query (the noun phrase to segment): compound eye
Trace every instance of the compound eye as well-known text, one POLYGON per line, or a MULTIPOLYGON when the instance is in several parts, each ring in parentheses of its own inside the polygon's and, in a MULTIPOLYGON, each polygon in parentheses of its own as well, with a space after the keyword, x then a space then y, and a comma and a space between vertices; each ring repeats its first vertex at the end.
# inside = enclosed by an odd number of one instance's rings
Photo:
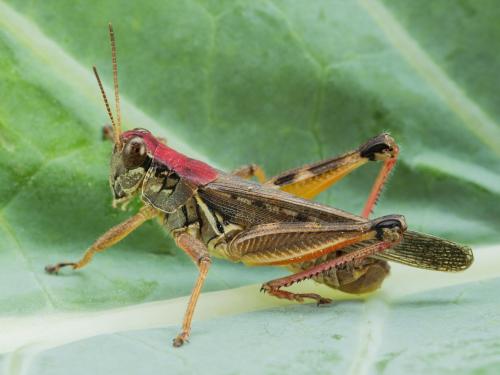
POLYGON ((122 154, 122 158, 125 168, 129 169, 133 169, 138 167, 143 164, 147 157, 147 151, 146 146, 143 139, 139 137, 134 137, 129 140, 126 144, 123 150, 122 154))

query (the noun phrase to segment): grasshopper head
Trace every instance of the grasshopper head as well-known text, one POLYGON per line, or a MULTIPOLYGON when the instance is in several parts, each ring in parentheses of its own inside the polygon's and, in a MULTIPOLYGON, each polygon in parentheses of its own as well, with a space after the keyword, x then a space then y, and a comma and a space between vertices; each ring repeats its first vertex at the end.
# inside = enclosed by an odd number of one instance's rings
POLYGON ((148 147, 141 134, 149 132, 139 129, 129 132, 122 133, 121 128, 121 118, 120 101, 118 85, 118 76, 115 39, 113 29, 111 24, 109 24, 109 32, 111 45, 115 102, 115 106, 116 121, 113 115, 101 80, 95 66, 93 68, 112 127, 112 136, 114 144, 114 149, 111 159, 109 180, 113 195, 113 206, 120 204, 124 206, 131 200, 140 189, 144 178, 151 162, 151 153, 148 152, 148 147))
POLYGON ((120 145, 115 145, 111 159, 109 181, 113 195, 113 206, 120 204, 124 205, 130 201, 141 189, 143 181, 152 159, 152 152, 149 151, 148 146, 142 136, 140 130, 134 128, 134 131, 126 132, 120 137, 120 145))

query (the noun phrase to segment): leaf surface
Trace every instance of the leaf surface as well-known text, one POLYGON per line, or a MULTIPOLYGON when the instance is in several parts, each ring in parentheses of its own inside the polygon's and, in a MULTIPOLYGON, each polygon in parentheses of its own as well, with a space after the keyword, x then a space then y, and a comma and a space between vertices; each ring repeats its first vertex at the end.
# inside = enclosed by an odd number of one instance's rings
MULTIPOLYGON (((494 293, 498 278, 498 244, 477 250, 477 265, 460 275, 430 274, 397 266, 381 292, 366 301, 362 298, 318 310, 310 306, 278 307, 283 303, 257 294, 257 284, 286 273, 277 268, 249 268, 218 261, 211 270, 197 317, 205 320, 195 325, 192 344, 177 352, 166 345, 177 329, 197 271, 156 223, 148 223, 82 271, 51 277, 42 272, 46 263, 77 258, 100 234, 133 213, 113 211, 107 179, 110 145, 100 140, 100 129, 107 120, 90 67, 96 63, 106 83, 111 83, 111 66, 106 31, 110 19, 116 30, 125 127, 144 127, 168 139, 169 145, 228 171, 253 161, 263 166, 269 176, 289 168, 347 151, 382 131, 390 131, 402 148, 400 162, 374 214, 404 213, 411 228, 471 244, 498 243, 500 219, 500 111, 496 102, 500 68, 498 10, 495 2, 435 1, 430 6, 408 1, 308 2, 266 1, 106 2, 0 1, 0 264, 0 331, 0 364, 8 373, 67 371, 75 360, 81 362, 80 373, 99 372, 118 363, 130 373, 144 362, 153 370, 170 365, 182 374, 202 369, 220 373, 220 362, 227 358, 226 373, 345 370, 354 373, 494 373, 498 366, 498 303, 494 293), (151 311, 152 324, 141 317, 151 311), (123 309, 124 317, 113 322, 123 309)), ((321 202, 359 213, 377 169, 370 164, 318 197, 321 202)), ((343 299, 347 297, 321 288, 324 293, 343 299)), ((319 288, 307 283, 303 290, 319 288)))

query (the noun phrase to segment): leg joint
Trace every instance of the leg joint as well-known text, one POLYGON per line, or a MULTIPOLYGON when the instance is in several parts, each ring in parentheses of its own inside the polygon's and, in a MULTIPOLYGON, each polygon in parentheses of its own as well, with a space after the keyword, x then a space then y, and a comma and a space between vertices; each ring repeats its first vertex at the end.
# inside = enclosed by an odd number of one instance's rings
POLYGON ((205 265, 210 266, 212 262, 211 258, 208 256, 203 256, 199 258, 197 262, 199 264, 197 265, 207 264, 205 265))

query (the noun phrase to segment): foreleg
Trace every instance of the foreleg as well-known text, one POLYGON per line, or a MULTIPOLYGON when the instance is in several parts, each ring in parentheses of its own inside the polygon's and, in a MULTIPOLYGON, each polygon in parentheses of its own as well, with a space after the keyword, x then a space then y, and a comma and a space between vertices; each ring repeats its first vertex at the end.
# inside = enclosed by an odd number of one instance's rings
POLYGON ((137 214, 123 222, 113 227, 100 237, 91 247, 87 249, 82 258, 76 262, 61 262, 54 265, 49 265, 45 267, 45 271, 50 274, 58 272, 62 267, 71 266, 75 269, 80 269, 88 264, 96 253, 104 251, 124 238, 136 229, 146 221, 157 216, 157 211, 149 206, 145 206, 137 214))

